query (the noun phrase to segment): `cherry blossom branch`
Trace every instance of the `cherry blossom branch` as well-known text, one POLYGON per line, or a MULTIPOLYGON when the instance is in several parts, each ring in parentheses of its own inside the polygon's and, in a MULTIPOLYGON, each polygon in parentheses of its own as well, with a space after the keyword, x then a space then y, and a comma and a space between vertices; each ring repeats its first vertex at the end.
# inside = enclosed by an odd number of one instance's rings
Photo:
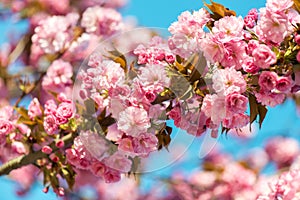
MULTIPOLYGON (((23 155, 13 159, 5 163, 1 166, 0 167, 0 176, 4 175, 8 175, 12 170, 17 169, 24 166, 35 163, 37 160, 48 157, 48 155, 39 150, 40 151, 33 152, 26 155, 23 155)), ((73 141, 76 136, 76 134, 70 133, 62 138, 66 146, 72 143, 73 141)), ((54 153, 60 149, 55 145, 55 141, 53 141, 50 145, 54 153)))

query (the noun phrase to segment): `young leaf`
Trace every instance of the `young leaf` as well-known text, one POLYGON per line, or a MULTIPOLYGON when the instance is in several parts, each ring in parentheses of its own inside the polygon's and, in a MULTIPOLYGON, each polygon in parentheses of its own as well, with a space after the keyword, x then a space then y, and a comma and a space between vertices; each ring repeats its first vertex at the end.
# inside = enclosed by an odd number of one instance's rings
POLYGON ((109 55, 105 57, 112 59, 114 62, 119 63, 124 70, 125 73, 127 73, 127 62, 125 57, 122 53, 115 49, 116 50, 110 51, 108 51, 109 55))
POLYGON ((266 106, 264 106, 260 104, 258 104, 258 108, 259 118, 259 127, 260 129, 265 118, 266 114, 268 110, 267 110, 266 106))
POLYGON ((294 7, 298 12, 299 14, 300 12, 300 0, 293 0, 294 2, 294 7))
POLYGON ((256 120, 257 116, 259 113, 258 108, 258 104, 254 95, 253 94, 249 94, 249 98, 250 112, 250 124, 251 124, 256 120))
POLYGON ((211 4, 204 3, 205 6, 212 12, 211 17, 215 20, 219 20, 219 19, 224 17, 225 16, 236 16, 236 15, 235 11, 231 10, 228 10, 230 9, 224 7, 222 4, 216 3, 211 0, 210 0, 211 4))

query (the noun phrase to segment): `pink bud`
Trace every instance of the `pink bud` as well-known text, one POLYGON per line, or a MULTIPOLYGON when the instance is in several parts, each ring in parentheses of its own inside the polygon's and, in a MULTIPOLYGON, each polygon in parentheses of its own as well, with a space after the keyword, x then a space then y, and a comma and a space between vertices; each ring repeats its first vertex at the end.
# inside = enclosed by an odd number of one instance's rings
POLYGON ((56 156, 53 152, 50 156, 50 159, 54 162, 58 162, 59 160, 58 156, 56 156))
POLYGON ((45 189, 44 187, 42 191, 45 193, 48 193, 49 189, 49 187, 45 187, 45 189))
POLYGON ((296 58, 299 63, 300 61, 300 51, 298 51, 296 58))
POLYGON ((45 146, 42 148, 42 152, 46 154, 51 154, 52 152, 52 148, 49 146, 45 146))
POLYGON ((64 146, 64 141, 63 140, 59 140, 56 142, 56 146, 59 148, 63 148, 64 146))
POLYGON ((64 196, 65 195, 64 188, 60 187, 55 189, 54 188, 54 192, 59 196, 64 196))
POLYGON ((296 35, 294 39, 297 44, 300 45, 300 34, 296 35))

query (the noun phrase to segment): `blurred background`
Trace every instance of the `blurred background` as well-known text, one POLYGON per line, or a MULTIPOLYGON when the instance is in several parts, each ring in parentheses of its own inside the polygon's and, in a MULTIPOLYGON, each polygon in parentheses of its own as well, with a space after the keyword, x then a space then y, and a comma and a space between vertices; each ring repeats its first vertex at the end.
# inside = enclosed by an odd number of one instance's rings
MULTIPOLYGON (((288 99, 284 104, 274 108, 270 108, 261 130, 255 124, 251 133, 248 131, 239 137, 236 133, 230 133, 227 135, 221 135, 218 139, 218 143, 215 147, 218 151, 227 152, 236 158, 241 158, 257 147, 263 147, 268 139, 276 135, 287 136, 295 138, 299 141, 299 132, 300 128, 299 111, 293 101, 288 99)), ((139 25, 144 27, 161 28, 168 28, 172 22, 176 21, 179 14, 186 10, 192 11, 203 7, 203 2, 200 0, 154 0, 150 1, 130 0, 127 5, 120 10, 124 17, 136 20, 139 25)), ((156 181, 156 177, 166 177, 175 171, 181 171, 185 173, 190 173, 198 166, 201 161, 198 155, 203 139, 203 135, 200 139, 195 140, 183 157, 177 162, 157 171, 143 175, 141 182, 141 189, 146 190, 156 181)), ((15 194, 15 183, 4 177, 0 177, 0 189, 1 199, 7 199, 11 200, 18 199, 57 199, 56 195, 50 190, 47 195, 42 192, 43 187, 40 183, 36 183, 32 189, 27 195, 20 197, 15 194)), ((0 22, 2 33, 0 37, 0 43, 2 44, 11 37, 17 37, 22 34, 27 27, 27 21, 21 21, 15 22, 14 18, 10 18, 0 22)), ((237 15, 245 16, 250 9, 255 8, 261 8, 267 3, 263 0, 249 1, 246 4, 244 1, 218 0, 217 2, 222 4, 231 9, 236 11, 237 15)), ((270 174, 274 172, 275 168, 272 164, 269 164, 262 173, 270 174)), ((181 130, 177 130, 179 137, 190 137, 186 134, 181 134, 181 130)), ((158 157, 150 162, 152 163, 161 162, 158 157)), ((183 142, 186 139, 182 138, 183 142)))

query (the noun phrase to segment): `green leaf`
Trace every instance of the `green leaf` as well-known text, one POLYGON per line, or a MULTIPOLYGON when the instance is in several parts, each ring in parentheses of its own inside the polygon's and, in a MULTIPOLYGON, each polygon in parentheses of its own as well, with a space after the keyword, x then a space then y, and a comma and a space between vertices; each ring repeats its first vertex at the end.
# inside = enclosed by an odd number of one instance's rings
POLYGON ((18 119, 18 123, 26 124, 27 125, 31 126, 36 124, 36 122, 34 121, 29 120, 31 119, 27 119, 22 116, 18 119))
POLYGON ((22 116, 22 117, 26 119, 30 119, 28 115, 28 111, 24 108, 22 107, 18 107, 14 109, 22 116))

